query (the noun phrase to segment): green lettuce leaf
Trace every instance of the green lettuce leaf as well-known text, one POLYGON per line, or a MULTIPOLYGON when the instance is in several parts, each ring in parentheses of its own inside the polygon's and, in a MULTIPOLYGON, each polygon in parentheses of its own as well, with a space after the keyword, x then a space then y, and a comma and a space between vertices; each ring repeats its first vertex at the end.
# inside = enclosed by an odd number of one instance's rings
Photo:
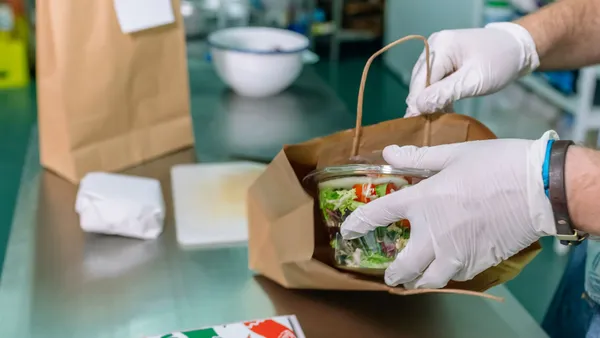
POLYGON ((378 197, 382 197, 386 195, 387 188, 388 184, 382 184, 375 186, 375 191, 378 197))
POLYGON ((392 257, 388 257, 384 255, 378 253, 375 253, 361 257, 361 264, 360 262, 361 267, 370 268, 385 268, 395 259, 392 257))
POLYGON ((330 210, 334 211, 339 210, 343 214, 349 211, 351 212, 355 210, 360 206, 365 204, 354 200, 358 198, 357 197, 355 189, 342 189, 338 190, 330 189, 321 189, 319 197, 320 208, 323 210, 330 210))

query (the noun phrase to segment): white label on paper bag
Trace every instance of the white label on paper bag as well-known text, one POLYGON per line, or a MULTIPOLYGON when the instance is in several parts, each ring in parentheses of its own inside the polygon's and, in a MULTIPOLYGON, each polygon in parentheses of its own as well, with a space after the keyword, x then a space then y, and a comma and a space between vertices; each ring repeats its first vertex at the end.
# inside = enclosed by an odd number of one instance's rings
POLYGON ((115 9, 120 26, 123 33, 131 33, 160 26, 174 23, 175 21, 171 0, 114 0, 115 9))
POLYGON ((0 31, 12 31, 12 30, 14 26, 14 17, 13 12, 11 8, 8 4, 4 4, 0 3, 0 31))

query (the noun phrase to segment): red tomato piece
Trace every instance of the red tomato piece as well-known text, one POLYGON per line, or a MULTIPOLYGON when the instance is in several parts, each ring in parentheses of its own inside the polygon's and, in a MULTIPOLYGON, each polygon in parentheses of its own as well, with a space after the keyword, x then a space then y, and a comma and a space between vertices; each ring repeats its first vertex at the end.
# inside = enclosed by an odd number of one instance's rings
POLYGON ((392 183, 388 183, 386 189, 386 193, 384 194, 388 195, 398 190, 398 188, 392 183))
POLYGON ((355 189, 357 197, 356 201, 362 202, 363 203, 367 203, 373 200, 376 195, 375 189, 374 185, 370 184, 357 184, 352 187, 355 189))
POLYGON ((402 219, 399 223, 400 226, 405 228, 410 229, 411 227, 411 225, 408 219, 402 219))

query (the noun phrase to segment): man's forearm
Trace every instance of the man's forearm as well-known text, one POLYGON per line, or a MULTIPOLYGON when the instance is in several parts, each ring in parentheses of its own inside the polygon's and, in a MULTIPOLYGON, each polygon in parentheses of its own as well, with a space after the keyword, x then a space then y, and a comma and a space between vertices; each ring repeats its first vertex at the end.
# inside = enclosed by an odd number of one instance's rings
POLYGON ((544 70, 565 69, 574 69, 593 64, 600 63, 600 38, 600 0, 559 0, 558 2, 543 8, 537 12, 522 18, 515 22, 528 30, 535 41, 537 50, 540 57, 540 69, 544 70))
POLYGON ((565 174, 568 206, 569 211, 574 227, 579 230, 589 233, 593 235, 600 236, 600 152, 593 150, 574 146, 569 148, 566 160, 565 174))

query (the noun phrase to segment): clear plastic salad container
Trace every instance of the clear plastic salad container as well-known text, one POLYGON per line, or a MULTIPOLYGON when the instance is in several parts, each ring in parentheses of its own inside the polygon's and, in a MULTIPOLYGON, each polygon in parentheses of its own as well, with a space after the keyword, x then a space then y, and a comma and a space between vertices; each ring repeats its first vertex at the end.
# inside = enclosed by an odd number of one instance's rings
POLYGON ((405 219, 375 230, 360 238, 349 240, 343 240, 340 232, 340 228, 345 219, 355 210, 363 205, 399 190, 405 189, 434 174, 432 171, 411 169, 397 169, 387 165, 354 164, 333 167, 329 167, 311 172, 304 180, 304 184, 316 184, 320 211, 329 233, 330 245, 332 249, 335 266, 339 268, 369 274, 379 275, 383 272, 405 246, 410 236, 410 222, 405 219))

